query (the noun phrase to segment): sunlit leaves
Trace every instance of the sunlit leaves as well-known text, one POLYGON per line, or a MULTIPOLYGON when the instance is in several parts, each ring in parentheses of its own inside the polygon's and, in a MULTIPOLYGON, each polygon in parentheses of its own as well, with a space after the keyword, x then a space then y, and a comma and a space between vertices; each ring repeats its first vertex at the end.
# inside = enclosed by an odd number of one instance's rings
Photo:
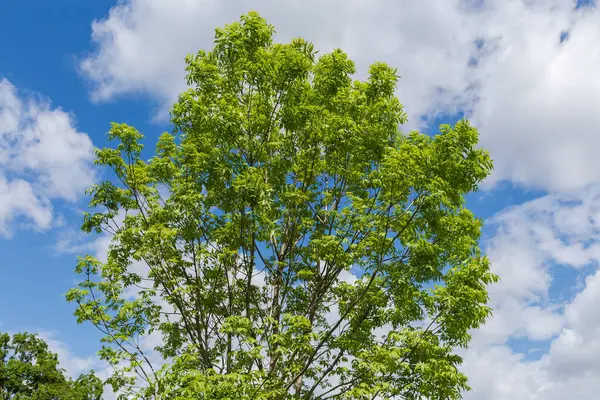
POLYGON ((98 164, 111 168, 116 177, 89 190, 97 213, 84 215, 84 229, 113 235, 106 262, 83 258, 77 269, 84 281, 68 293, 68 300, 78 303, 77 319, 94 323, 104 334, 102 356, 118 369, 110 383, 141 398, 204 399, 366 398, 456 399, 467 386, 453 348, 468 345, 469 330, 480 326, 489 314, 486 285, 496 280, 478 247, 481 222, 464 206, 464 199, 488 174, 492 165, 488 153, 477 148, 478 132, 466 121, 442 127, 436 136, 398 130, 407 118, 395 93, 399 72, 383 63, 372 64, 366 81, 354 81, 355 65, 341 49, 319 56, 311 44, 300 38, 285 44, 273 43, 273 28, 254 12, 217 31, 214 49, 186 57, 188 90, 181 94, 171 111, 174 132, 162 134, 149 161, 142 161, 142 135, 132 127, 115 123, 108 134, 117 146, 97 151, 98 164), (148 332, 160 332, 163 342, 155 349, 170 362, 156 370, 138 343, 148 332), (126 377, 134 372, 141 389, 126 377))

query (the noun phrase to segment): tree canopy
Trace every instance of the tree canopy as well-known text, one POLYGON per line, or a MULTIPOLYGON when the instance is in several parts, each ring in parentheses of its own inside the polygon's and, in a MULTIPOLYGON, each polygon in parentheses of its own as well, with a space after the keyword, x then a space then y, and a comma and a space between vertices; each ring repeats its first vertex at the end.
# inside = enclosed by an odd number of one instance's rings
POLYGON ((47 344, 34 334, 20 333, 12 336, 0 333, 0 400, 99 400, 103 392, 103 385, 101 380, 94 375, 93 371, 88 374, 80 375, 75 381, 65 375, 65 371, 59 368, 57 355, 49 351, 47 344))
POLYGON ((116 367, 110 383, 122 393, 157 399, 457 399, 468 386, 455 348, 469 345, 469 331, 480 326, 490 314, 486 285, 496 280, 478 246, 482 223, 465 205, 465 195, 476 190, 493 166, 488 153, 477 147, 478 131, 466 121, 441 126, 439 134, 403 133, 399 128, 407 119, 395 92, 399 77, 396 70, 382 62, 371 64, 366 81, 354 80, 355 65, 341 49, 318 56, 312 44, 299 37, 286 44, 273 43, 274 28, 254 11, 216 32, 214 49, 186 57, 188 90, 182 93, 170 112, 174 131, 160 135, 153 158, 143 160, 142 134, 127 124, 113 124, 107 136, 117 145, 97 150, 97 164, 111 168, 116 177, 90 188, 92 212, 84 215, 83 230, 113 236, 106 261, 89 255, 81 258, 76 269, 83 281, 66 296, 77 305, 77 320, 91 322, 105 334, 100 356, 116 367), (140 340, 151 333, 163 338, 156 350, 166 359, 162 367, 152 362, 140 340))

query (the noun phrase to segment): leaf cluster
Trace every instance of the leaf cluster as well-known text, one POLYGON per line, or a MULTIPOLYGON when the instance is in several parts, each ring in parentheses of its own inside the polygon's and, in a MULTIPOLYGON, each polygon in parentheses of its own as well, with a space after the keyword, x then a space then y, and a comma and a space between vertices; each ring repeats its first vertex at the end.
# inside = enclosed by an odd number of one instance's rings
POLYGON ((105 335, 101 356, 115 366, 114 388, 146 398, 275 399, 348 399, 403 398, 456 399, 468 387, 454 348, 468 345, 470 330, 479 327, 490 314, 486 285, 496 280, 478 246, 482 222, 464 206, 465 195, 475 190, 493 167, 488 153, 477 148, 478 131, 466 121, 443 127, 433 137, 415 131, 404 135, 398 128, 407 118, 396 95, 397 71, 383 63, 372 64, 366 81, 353 80, 355 65, 341 49, 319 56, 311 43, 297 37, 287 44, 273 43, 273 27, 254 12, 216 32, 214 49, 187 57, 187 89, 171 110, 174 132, 161 135, 151 160, 142 161, 142 134, 127 124, 113 124, 108 136, 118 145, 97 151, 97 164, 113 169, 115 179, 90 188, 94 213, 85 214, 83 230, 110 234, 113 240, 105 262, 89 256, 81 258, 77 269, 84 281, 66 295, 69 301, 77 302, 77 320, 93 322, 105 335), (156 369, 140 344, 148 334, 159 334, 163 341, 156 349, 169 363, 156 369))
POLYGON ((65 371, 58 367, 58 360, 57 355, 49 351, 47 344, 41 339, 35 335, 27 333, 19 333, 12 336, 5 333, 0 333, 0 400, 100 400, 103 390, 103 385, 101 380, 95 376, 93 371, 87 374, 80 375, 75 381, 65 375, 65 371))

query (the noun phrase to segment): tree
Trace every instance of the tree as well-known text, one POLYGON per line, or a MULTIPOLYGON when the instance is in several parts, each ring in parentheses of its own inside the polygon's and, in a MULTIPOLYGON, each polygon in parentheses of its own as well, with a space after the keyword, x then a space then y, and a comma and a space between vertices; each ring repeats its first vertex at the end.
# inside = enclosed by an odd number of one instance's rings
POLYGON ((110 167, 117 178, 90 188, 92 212, 84 215, 83 230, 113 235, 106 262, 85 255, 76 267, 84 282, 69 292, 66 299, 77 303, 76 318, 94 323, 105 335, 101 356, 117 367, 112 382, 117 389, 146 398, 185 399, 366 399, 401 398, 456 399, 467 386, 467 378, 458 370, 461 360, 454 349, 468 345, 470 330, 479 327, 490 314, 486 285, 496 280, 478 246, 482 222, 464 207, 465 198, 492 169, 489 154, 477 147, 478 131, 466 121, 442 126, 435 137, 416 132, 405 135, 398 128, 407 119, 395 94, 398 72, 382 62, 371 65, 367 81, 352 81, 355 65, 341 49, 318 57, 311 43, 297 37, 287 44, 273 43, 273 27, 253 11, 236 22, 216 31, 214 50, 186 57, 188 90, 182 93, 170 112, 175 131, 160 135, 155 154, 148 162, 142 160, 142 134, 126 124, 113 124, 108 136, 117 146, 97 150, 97 165, 110 167), (163 344, 155 349, 169 361, 161 369, 153 365, 139 340, 150 333, 162 335, 163 344), (134 382, 144 383, 144 389, 133 389, 134 382))
POLYGON ((100 379, 95 376, 93 371, 88 374, 81 375, 75 380, 65 376, 63 370, 59 368, 57 355, 49 351, 46 343, 35 335, 26 333, 12 335, 0 334, 0 400, 23 400, 27 399, 42 400, 100 400, 103 390, 103 385, 100 379))

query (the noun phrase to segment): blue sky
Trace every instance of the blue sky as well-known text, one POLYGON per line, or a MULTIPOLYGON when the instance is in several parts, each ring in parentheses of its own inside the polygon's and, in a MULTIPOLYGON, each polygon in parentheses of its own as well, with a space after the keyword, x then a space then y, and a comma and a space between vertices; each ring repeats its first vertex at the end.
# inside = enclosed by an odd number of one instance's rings
POLYGON ((591 1, 557 0, 535 1, 516 0, 330 1, 203 1, 129 0, 60 1, 25 0, 3 2, 0 8, 0 202, 0 331, 41 331, 73 374, 102 365, 93 357, 98 345, 93 327, 77 325, 63 294, 74 284, 75 256, 87 251, 101 253, 107 242, 78 234, 84 204, 83 188, 102 177, 90 164, 91 146, 103 146, 110 121, 130 123, 146 134, 148 148, 169 125, 165 114, 183 85, 183 56, 211 46, 213 30, 254 8, 276 26, 280 41, 303 35, 324 52, 340 46, 356 61, 359 78, 364 77, 369 63, 380 60, 397 67, 402 77, 398 92, 411 121, 407 127, 434 133, 439 123, 451 123, 464 114, 481 131, 482 145, 491 151, 497 167, 480 192, 469 196, 467 205, 486 221, 483 244, 503 282, 489 289, 496 314, 485 328, 474 334, 473 347, 463 354, 473 390, 466 399, 598 399, 597 360, 600 355, 600 318, 593 310, 600 297, 600 169, 597 164, 600 88, 600 12, 591 1))
MULTIPOLYGON (((89 100, 89 83, 78 71, 78 61, 91 50, 90 35, 90 22, 107 14, 114 1, 83 2, 74 0, 55 2, 29 1, 7 2, 0 6, 0 36, 6 39, 0 41, 0 78, 8 79, 20 92, 23 98, 43 96, 52 103, 52 108, 59 107, 72 115, 74 124, 79 132, 85 132, 97 147, 106 145, 105 134, 111 121, 128 122, 148 133, 149 140, 154 140, 158 133, 168 128, 166 123, 150 123, 150 109, 144 96, 134 96, 114 102, 94 103, 89 100)), ((73 271, 76 260, 74 254, 64 254, 56 249, 57 237, 80 227, 81 217, 77 207, 85 206, 85 200, 80 202, 67 202, 59 200, 53 203, 54 212, 65 218, 65 226, 40 232, 16 229, 10 239, 0 240, 1 261, 0 298, 0 329, 15 331, 36 331, 40 330, 56 332, 73 350, 87 355, 94 352, 96 343, 88 335, 96 335, 95 328, 83 325, 78 326, 72 314, 74 308, 65 302, 63 294, 72 286, 75 278, 73 271)), ((16 226, 25 221, 24 217, 12 222, 16 226)))

